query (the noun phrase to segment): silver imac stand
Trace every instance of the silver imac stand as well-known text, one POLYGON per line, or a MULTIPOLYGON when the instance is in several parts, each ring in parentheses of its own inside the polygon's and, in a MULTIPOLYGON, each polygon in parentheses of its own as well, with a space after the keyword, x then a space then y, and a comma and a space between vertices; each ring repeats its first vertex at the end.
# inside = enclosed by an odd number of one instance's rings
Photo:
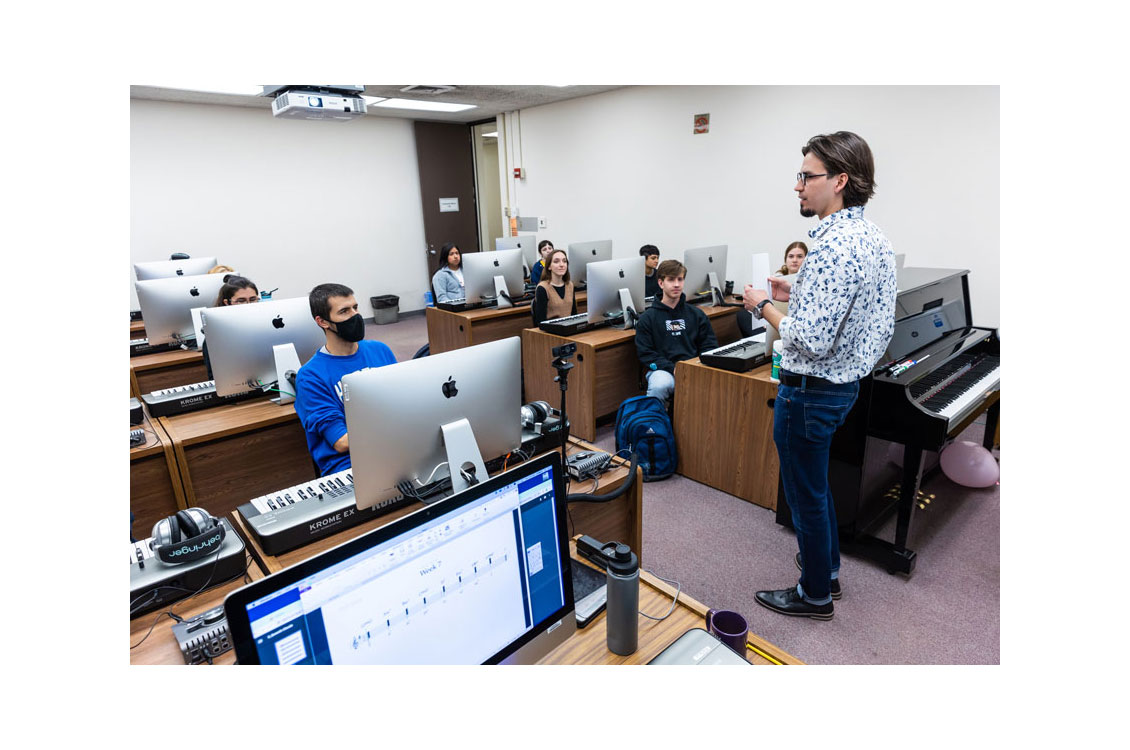
POLYGON ((498 308, 506 308, 513 307, 513 303, 509 299, 509 295, 505 281, 504 275, 496 275, 494 278, 495 293, 498 308))
POLYGON ((623 325, 612 326, 618 329, 633 329, 636 323, 632 316, 638 317, 639 313, 629 312, 634 310, 634 304, 629 289, 621 287, 618 291, 621 309, 623 314, 623 325))
POLYGON ((288 372, 297 373, 301 365, 297 352, 293 343, 273 345, 273 351, 278 388, 280 392, 276 398, 270 400, 281 405, 295 402, 295 396, 282 392, 286 389, 293 389, 294 385, 287 377, 288 372))
POLYGON ((472 486, 463 476, 461 469, 466 464, 470 464, 474 469, 474 475, 477 482, 487 481, 488 474, 469 421, 465 418, 441 426, 453 491, 457 493, 472 486))
POLYGON ((708 274, 708 284, 710 288, 713 306, 723 306, 725 301, 723 297, 722 287, 715 271, 710 271, 708 274))

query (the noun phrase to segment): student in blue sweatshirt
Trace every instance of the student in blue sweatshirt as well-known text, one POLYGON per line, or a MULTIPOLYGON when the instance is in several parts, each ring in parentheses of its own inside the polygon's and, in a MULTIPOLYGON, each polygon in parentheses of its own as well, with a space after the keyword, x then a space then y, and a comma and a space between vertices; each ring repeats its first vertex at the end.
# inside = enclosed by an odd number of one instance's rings
POLYGON ((320 284, 309 293, 310 308, 315 321, 325 332, 326 344, 298 370, 296 381, 296 411, 305 431, 308 448, 322 476, 349 468, 351 464, 342 393, 341 379, 347 374, 357 371, 396 363, 395 356, 387 345, 378 341, 364 339, 365 325, 352 289, 340 284, 320 284))
POLYGON ((714 332, 706 314, 695 306, 686 303, 683 291, 686 269, 678 260, 666 260, 659 264, 656 273, 661 293, 649 308, 644 311, 636 325, 635 341, 638 355, 647 377, 647 395, 658 397, 666 406, 675 386, 674 372, 676 362, 693 358, 718 346, 714 332))

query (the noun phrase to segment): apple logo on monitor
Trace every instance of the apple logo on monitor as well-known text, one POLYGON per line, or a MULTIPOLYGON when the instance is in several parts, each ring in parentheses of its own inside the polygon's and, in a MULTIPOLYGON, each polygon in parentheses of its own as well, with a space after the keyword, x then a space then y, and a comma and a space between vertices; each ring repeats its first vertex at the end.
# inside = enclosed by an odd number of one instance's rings
POLYGON ((272 324, 274 328, 279 329, 284 328, 285 324, 283 320, 281 314, 272 320, 272 324))
POLYGON ((714 262, 713 256, 711 255, 709 256, 708 257, 708 262, 711 264, 715 263, 714 262))
POLYGON ((499 262, 496 258, 493 262, 493 264, 495 267, 499 267, 499 262))
POLYGON ((198 297, 200 294, 197 288, 193 286, 189 291, 190 296, 194 297, 198 297))
POLYGON ((625 278, 625 274, 622 268, 619 271, 619 277, 621 278, 625 278))
POLYGON ((183 276, 184 272, 183 273, 183 269, 176 269, 176 275, 179 276, 183 276))
POLYGON ((458 392, 455 381, 454 381, 453 377, 449 376, 448 380, 442 384, 442 391, 445 398, 452 398, 456 396, 458 392))

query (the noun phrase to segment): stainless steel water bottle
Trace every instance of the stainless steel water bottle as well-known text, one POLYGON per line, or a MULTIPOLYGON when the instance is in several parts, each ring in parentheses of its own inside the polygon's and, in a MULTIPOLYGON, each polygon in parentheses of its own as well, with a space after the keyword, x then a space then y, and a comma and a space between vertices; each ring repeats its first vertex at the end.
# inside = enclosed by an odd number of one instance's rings
POLYGON ((617 543, 609 555, 606 551, 607 565, 607 602, 606 606, 607 644, 609 650, 620 655, 629 655, 637 651, 638 641, 639 572, 638 558, 626 544, 617 543))

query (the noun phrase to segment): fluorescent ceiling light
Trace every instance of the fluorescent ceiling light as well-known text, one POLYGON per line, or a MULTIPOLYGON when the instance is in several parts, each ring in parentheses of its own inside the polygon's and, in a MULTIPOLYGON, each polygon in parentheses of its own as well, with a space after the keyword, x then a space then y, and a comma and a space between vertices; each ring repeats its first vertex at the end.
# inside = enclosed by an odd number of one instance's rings
POLYGON ((162 88, 209 93, 255 96, 262 94, 263 86, 259 85, 244 85, 234 84, 232 85, 200 86, 182 86, 178 85, 170 86, 157 86, 154 88, 162 88))
POLYGON ((428 111, 455 112, 476 108, 477 105, 424 101, 395 98, 391 98, 374 105, 376 107, 384 107, 402 109, 428 111))
POLYGON ((481 135, 485 138, 498 138, 498 134, 496 130, 495 132, 484 133, 481 135))

